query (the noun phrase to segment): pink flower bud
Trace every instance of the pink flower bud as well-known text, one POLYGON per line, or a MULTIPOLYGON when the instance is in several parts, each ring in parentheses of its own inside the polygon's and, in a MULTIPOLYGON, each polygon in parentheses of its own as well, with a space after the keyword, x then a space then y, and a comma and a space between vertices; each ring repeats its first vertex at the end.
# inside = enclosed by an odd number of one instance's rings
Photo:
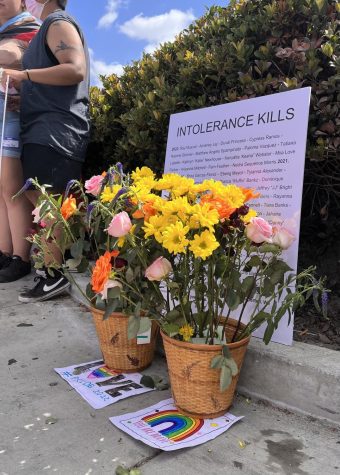
POLYGON ((282 227, 278 228, 274 228, 274 235, 272 241, 273 243, 278 245, 281 249, 285 250, 288 249, 293 242, 296 238, 294 234, 286 228, 282 227))
POLYGON ((172 268, 171 264, 167 259, 163 257, 159 257, 146 269, 145 273, 145 277, 150 281, 160 281, 167 277, 172 270, 172 268))
POLYGON ((272 242, 272 238, 273 230, 271 225, 267 221, 259 217, 255 217, 250 220, 250 223, 246 227, 246 234, 249 240, 255 243, 259 244, 263 242, 272 242))
POLYGON ((124 236, 129 233, 132 227, 132 224, 129 215, 124 211, 123 211, 114 216, 107 230, 106 230, 110 236, 111 236, 119 238, 124 236))
POLYGON ((104 177, 105 176, 99 175, 91 177, 89 180, 88 179, 85 183, 85 188, 86 192, 95 196, 99 194, 104 177))

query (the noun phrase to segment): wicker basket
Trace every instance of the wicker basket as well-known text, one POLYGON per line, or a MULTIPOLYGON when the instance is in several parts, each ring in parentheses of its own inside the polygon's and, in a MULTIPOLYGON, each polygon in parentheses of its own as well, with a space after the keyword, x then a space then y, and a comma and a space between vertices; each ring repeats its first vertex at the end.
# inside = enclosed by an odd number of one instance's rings
MULTIPOLYGON (((176 407, 184 414, 194 417, 210 419, 224 415, 232 404, 235 390, 239 375, 233 377, 232 383, 226 391, 220 392, 220 369, 210 369, 211 361, 214 356, 221 354, 222 346, 218 345, 192 344, 173 339, 161 332, 168 366, 169 374, 173 397, 176 407)), ((240 372, 250 338, 249 336, 239 342, 227 344, 232 356, 236 362, 240 372)), ((230 339, 234 332, 237 324, 235 320, 229 319, 226 332, 230 339)))
POLYGON ((152 321, 151 343, 147 344, 138 345, 136 338, 128 340, 128 317, 121 313, 112 313, 109 318, 104 321, 103 318, 104 312, 97 309, 91 308, 92 313, 100 346, 106 366, 118 372, 130 373, 140 371, 148 367, 153 360, 158 330, 158 325, 152 321))

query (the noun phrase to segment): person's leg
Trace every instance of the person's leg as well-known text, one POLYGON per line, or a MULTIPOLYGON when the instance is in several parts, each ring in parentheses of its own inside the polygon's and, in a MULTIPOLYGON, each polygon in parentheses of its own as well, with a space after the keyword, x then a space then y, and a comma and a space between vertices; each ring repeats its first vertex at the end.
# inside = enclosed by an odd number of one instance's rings
POLYGON ((0 182, 0 241, 0 270, 5 267, 10 263, 11 257, 13 251, 12 242, 12 238, 9 225, 6 203, 2 196, 1 179, 0 182))
POLYGON ((1 233, 5 239, 8 252, 12 252, 13 256, 12 260, 0 270, 0 282, 3 283, 15 281, 30 273, 31 268, 30 259, 30 244, 26 239, 32 225, 32 207, 30 203, 23 194, 13 200, 13 196, 22 188, 23 178, 21 163, 20 159, 16 157, 5 156, 2 158, 1 175, 1 183, 2 205, 2 218, 7 210, 7 220, 4 218, 4 229, 1 233), (11 238, 11 246, 9 246, 9 238, 11 238))
POLYGON ((1 179, 0 182, 0 224, 1 222, 0 229, 0 251, 3 253, 9 254, 11 255, 13 251, 12 238, 8 218, 6 203, 3 197, 2 192, 1 179))
POLYGON ((13 255, 17 255, 24 261, 28 262, 30 258, 30 251, 31 245, 26 239, 29 234, 32 227, 32 213, 33 207, 25 195, 25 193, 13 199, 13 196, 23 187, 23 176, 21 162, 19 158, 3 157, 2 170, 2 193, 7 209, 8 219, 12 240, 13 255))

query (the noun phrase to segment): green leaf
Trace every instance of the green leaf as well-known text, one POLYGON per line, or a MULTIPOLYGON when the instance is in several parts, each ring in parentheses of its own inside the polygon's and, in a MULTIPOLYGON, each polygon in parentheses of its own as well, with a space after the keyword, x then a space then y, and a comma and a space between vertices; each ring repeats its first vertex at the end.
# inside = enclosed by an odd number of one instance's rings
POLYGON ((229 367, 232 373, 232 376, 236 376, 238 373, 239 372, 238 367, 234 359, 232 357, 230 358, 225 358, 224 363, 225 366, 229 367))
POLYGON ((139 333, 144 333, 151 329, 152 323, 152 321, 147 317, 142 317, 140 320, 140 325, 138 334, 139 333))
POLYGON ((170 322, 176 321, 181 315, 179 311, 177 310, 172 310, 166 314, 166 320, 170 322))
POLYGON ((226 300, 226 303, 230 310, 235 310, 240 304, 240 298, 236 291, 231 289, 228 292, 226 300))
POLYGON ((139 332, 139 331, 141 320, 140 316, 132 315, 129 317, 128 326, 128 340, 136 338, 139 332))
POLYGON ((107 320, 115 309, 116 306, 116 302, 111 302, 106 306, 103 318, 104 321, 107 320))
POLYGON ((220 391, 223 392, 229 387, 232 381, 232 373, 230 368, 226 366, 222 366, 221 370, 220 379, 220 391))
POLYGON ((259 249, 259 252, 266 253, 272 253, 277 254, 280 252, 280 248, 276 245, 274 244, 264 243, 266 244, 262 244, 258 249, 259 249))
POLYGON ((129 267, 128 268, 126 271, 125 276, 127 283, 129 283, 133 282, 134 278, 135 278, 133 270, 129 267))
POLYGON ((82 257, 84 244, 83 240, 79 239, 79 240, 72 244, 72 245, 70 249, 71 254, 74 259, 78 259, 82 257))
POLYGON ((121 466, 119 466, 116 468, 115 475, 130 475, 130 471, 127 469, 121 466))
POLYGON ((275 329, 273 322, 269 321, 263 337, 263 340, 266 345, 270 342, 275 329))
POLYGON ((247 276, 243 281, 241 286, 243 294, 244 293, 247 297, 252 290, 255 285, 255 278, 252 276, 247 276))
POLYGON ((179 332, 180 326, 173 323, 163 324, 162 328, 165 333, 171 337, 177 335, 179 332))
POLYGON ((216 355, 211 361, 211 365, 209 366, 213 369, 217 369, 222 368, 224 359, 223 355, 216 355))
POLYGON ((326 8, 328 3, 327 0, 315 0, 315 3, 320 13, 325 13, 326 8))
POLYGON ((140 385, 141 384, 146 387, 153 389, 155 388, 155 383, 152 377, 147 375, 143 375, 140 381, 140 385))
POLYGON ((108 298, 107 300, 115 299, 120 298, 121 292, 121 288, 117 286, 116 287, 110 288, 108 289, 107 294, 108 298))
POLYGON ((231 358, 231 354, 229 349, 227 345, 223 345, 222 349, 222 353, 224 357, 224 358, 228 359, 231 358))

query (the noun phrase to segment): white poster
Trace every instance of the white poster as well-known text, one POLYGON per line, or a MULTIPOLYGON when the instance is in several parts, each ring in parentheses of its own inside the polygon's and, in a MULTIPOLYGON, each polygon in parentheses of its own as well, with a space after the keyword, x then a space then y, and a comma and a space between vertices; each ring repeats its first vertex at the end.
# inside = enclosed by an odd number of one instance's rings
POLYGON ((134 438, 152 447, 166 451, 172 451, 185 448, 197 446, 213 439, 225 432, 235 423, 244 417, 236 417, 229 413, 221 417, 213 419, 201 419, 189 417, 182 414, 175 407, 172 399, 168 399, 140 411, 120 416, 110 418, 110 420, 115 426, 134 438))
MULTIPOLYGON (((261 197, 250 204, 261 216, 273 225, 283 223, 295 234, 296 239, 290 248, 283 253, 283 258, 296 273, 298 254, 298 243, 308 121, 311 88, 304 88, 282 93, 171 115, 165 166, 165 173, 177 173, 193 178, 198 182, 211 178, 227 183, 231 183, 248 188, 252 188, 261 193, 261 197)), ((282 319, 272 341, 291 345, 293 338, 293 321, 288 328, 288 315, 282 319)), ((256 336, 262 336, 264 329, 260 329, 256 336)))
POLYGON ((95 409, 100 409, 123 399, 153 390, 140 384, 142 375, 138 373, 121 374, 113 371, 106 367, 103 361, 94 361, 78 365, 74 365, 63 368, 55 368, 55 371, 66 381, 95 409))

